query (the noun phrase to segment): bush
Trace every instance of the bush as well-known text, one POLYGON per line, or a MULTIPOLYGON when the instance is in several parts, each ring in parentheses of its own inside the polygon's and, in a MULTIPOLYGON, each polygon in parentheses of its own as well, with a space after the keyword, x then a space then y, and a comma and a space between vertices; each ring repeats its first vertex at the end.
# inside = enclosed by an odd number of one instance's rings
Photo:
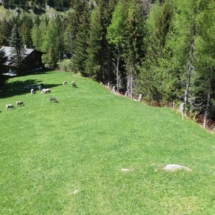
POLYGON ((58 63, 58 66, 59 70, 68 72, 71 71, 72 71, 72 63, 70 59, 66 59, 58 63))

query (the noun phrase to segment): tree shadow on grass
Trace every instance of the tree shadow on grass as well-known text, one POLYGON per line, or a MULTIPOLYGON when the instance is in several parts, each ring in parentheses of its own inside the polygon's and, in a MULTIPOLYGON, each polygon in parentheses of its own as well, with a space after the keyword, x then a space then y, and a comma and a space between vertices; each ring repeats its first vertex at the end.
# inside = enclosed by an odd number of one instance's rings
POLYGON ((62 84, 47 84, 41 81, 34 79, 29 79, 25 81, 16 81, 11 83, 7 83, 5 86, 1 87, 0 92, 0 98, 6 98, 18 95, 23 95, 27 93, 30 93, 31 89, 34 89, 34 91, 39 91, 39 90, 38 86, 42 84, 43 86, 43 88, 47 88, 52 89, 50 88, 56 87, 62 84))

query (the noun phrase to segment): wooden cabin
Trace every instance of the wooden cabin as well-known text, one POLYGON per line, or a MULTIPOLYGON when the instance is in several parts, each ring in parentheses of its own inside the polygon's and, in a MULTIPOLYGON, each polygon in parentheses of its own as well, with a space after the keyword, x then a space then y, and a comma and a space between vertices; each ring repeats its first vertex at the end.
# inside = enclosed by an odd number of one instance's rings
MULTIPOLYGON (((21 74, 26 74, 31 72, 31 71, 43 68, 42 57, 43 52, 35 50, 35 49, 24 48, 22 49, 21 50, 21 74)), ((4 56, 5 54, 6 62, 3 64, 5 65, 8 72, 11 71, 15 71, 19 69, 16 58, 15 50, 13 47, 3 46, 2 46, 0 50, 0 51, 4 51, 4 56)))

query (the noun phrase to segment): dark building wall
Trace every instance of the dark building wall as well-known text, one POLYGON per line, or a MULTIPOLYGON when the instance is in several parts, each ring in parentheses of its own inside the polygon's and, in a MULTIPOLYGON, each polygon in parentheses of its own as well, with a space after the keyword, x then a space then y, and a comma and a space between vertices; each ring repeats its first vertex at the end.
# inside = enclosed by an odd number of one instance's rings
POLYGON ((34 69, 41 67, 43 67, 43 65, 41 57, 43 53, 35 50, 33 52, 26 57, 23 61, 23 66, 25 71, 27 72, 34 69))

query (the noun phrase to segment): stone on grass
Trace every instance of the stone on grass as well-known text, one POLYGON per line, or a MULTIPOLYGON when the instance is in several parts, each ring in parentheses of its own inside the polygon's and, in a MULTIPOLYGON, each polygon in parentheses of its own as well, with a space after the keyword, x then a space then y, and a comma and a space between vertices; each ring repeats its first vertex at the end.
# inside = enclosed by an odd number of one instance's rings
POLYGON ((80 190, 75 190, 74 189, 73 194, 77 194, 79 191, 80 190))
POLYGON ((127 168, 121 168, 121 171, 124 172, 129 172, 129 169, 127 168))
POLYGON ((179 170, 191 171, 191 169, 185 166, 184 166, 177 164, 167 164, 163 169, 166 171, 171 171, 171 172, 179 170))

